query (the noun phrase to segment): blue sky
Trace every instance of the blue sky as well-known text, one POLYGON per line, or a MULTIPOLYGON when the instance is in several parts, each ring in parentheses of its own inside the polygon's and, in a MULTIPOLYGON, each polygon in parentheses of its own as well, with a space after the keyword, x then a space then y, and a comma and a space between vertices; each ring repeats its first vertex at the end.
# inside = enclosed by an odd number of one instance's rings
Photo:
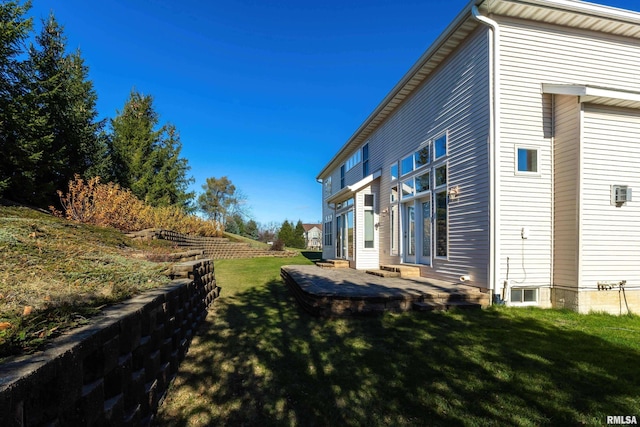
MULTIPOLYGON (((294 0, 110 0, 106 1, 68 0, 34 0, 29 15, 36 18, 36 31, 41 27, 39 21, 52 11, 65 30, 69 51, 80 48, 98 96, 98 110, 101 118, 113 118, 123 106, 133 88, 154 98, 154 105, 162 123, 172 122, 180 132, 184 158, 188 159, 195 182, 191 189, 199 193, 207 177, 227 176, 246 197, 253 219, 261 223, 289 221, 317 222, 321 220, 321 186, 314 180, 318 173, 396 83, 468 2, 464 0, 355 0, 327 0, 319 3, 294 0)), ((637 0, 598 0, 602 4, 640 11, 637 0)))

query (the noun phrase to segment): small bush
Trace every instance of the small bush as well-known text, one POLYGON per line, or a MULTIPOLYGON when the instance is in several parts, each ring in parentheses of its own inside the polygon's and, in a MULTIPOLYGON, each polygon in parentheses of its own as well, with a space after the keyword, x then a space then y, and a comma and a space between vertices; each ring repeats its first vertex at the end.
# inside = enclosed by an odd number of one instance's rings
POLYGON ((283 240, 281 239, 277 239, 272 245, 270 249, 272 251, 282 251, 285 249, 285 245, 283 240))
POLYGON ((212 221, 206 221, 193 215, 186 214, 182 208, 176 206, 160 207, 153 207, 140 200, 129 190, 111 182, 102 185, 99 176, 85 181, 77 174, 74 180, 70 181, 68 192, 57 191, 64 213, 50 206, 50 210, 57 216, 83 223, 106 227, 111 227, 125 232, 134 231, 150 228, 163 228, 186 234, 192 234, 204 236, 218 236, 222 234, 220 225, 212 221))

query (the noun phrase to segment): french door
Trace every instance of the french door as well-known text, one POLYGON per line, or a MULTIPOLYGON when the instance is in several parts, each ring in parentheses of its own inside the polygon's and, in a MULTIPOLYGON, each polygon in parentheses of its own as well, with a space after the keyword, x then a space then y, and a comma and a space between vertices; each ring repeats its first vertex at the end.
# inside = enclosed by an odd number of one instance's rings
POLYGON ((430 198, 423 198, 425 199, 414 200, 404 204, 403 215, 403 261, 407 263, 413 263, 431 265, 432 219, 430 198))
POLYGON ((348 211, 338 215, 336 224, 337 228, 336 257, 342 259, 352 259, 354 254, 354 213, 352 209, 348 211))

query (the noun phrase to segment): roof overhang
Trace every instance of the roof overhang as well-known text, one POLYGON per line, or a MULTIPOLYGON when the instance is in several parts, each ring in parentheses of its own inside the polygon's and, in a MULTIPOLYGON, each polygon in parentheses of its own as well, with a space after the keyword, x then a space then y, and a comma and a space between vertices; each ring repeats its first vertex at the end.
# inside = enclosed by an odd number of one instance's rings
POLYGON ((417 88, 449 57, 480 24, 472 17, 472 9, 475 5, 482 14, 498 19, 502 16, 582 29, 631 38, 640 39, 640 13, 597 4, 574 0, 471 0, 427 50, 393 88, 316 177, 318 181, 324 179, 338 166, 348 159, 355 149, 359 148, 373 133, 404 101, 417 88))
POLYGON ((374 181, 381 176, 382 170, 378 170, 372 174, 353 184, 345 187, 325 200, 330 204, 341 202, 349 198, 354 196, 357 192, 371 184, 374 181))
POLYGON ((631 91, 586 85, 572 84, 560 84, 542 83, 542 93, 550 94, 578 96, 580 103, 587 103, 624 108, 631 108, 640 109, 640 92, 631 91))

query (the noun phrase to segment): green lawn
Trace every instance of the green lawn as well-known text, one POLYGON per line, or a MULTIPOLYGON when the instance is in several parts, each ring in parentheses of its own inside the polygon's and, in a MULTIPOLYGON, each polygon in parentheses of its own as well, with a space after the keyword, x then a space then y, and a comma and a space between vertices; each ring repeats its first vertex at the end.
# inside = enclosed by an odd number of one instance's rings
POLYGON ((221 260, 216 263, 216 276, 222 291, 192 347, 158 414, 158 425, 280 425, 287 426, 386 425, 606 425, 606 415, 634 415, 640 420, 640 318, 595 314, 586 316, 564 311, 508 308, 442 313, 389 314, 376 318, 332 319, 314 318, 300 310, 278 275, 280 265, 310 262, 301 256, 288 259, 221 260))

